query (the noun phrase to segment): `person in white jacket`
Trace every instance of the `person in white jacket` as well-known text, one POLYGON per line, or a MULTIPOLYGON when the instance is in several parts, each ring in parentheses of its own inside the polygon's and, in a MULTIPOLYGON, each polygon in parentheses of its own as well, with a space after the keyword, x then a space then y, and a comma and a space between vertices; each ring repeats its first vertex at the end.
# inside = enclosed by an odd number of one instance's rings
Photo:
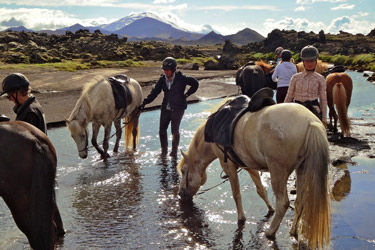
POLYGON ((277 86, 276 99, 277 103, 283 103, 286 95, 287 95, 289 85, 291 77, 296 73, 297 73, 297 71, 296 67, 292 61, 292 55, 291 51, 287 50, 283 50, 281 53, 281 62, 280 64, 276 66, 275 70, 272 75, 272 79, 273 81, 277 81, 277 86))

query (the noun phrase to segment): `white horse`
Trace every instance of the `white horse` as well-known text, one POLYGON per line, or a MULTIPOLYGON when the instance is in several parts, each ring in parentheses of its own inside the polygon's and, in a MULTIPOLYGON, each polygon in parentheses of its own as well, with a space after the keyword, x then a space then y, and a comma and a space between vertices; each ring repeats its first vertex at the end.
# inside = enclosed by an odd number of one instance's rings
MULTIPOLYGON (((250 175, 256 185, 258 194, 265 202, 270 212, 274 211, 268 200, 266 191, 262 185, 258 171, 270 171, 271 183, 276 199, 276 212, 270 226, 266 232, 266 237, 275 238, 276 233, 289 205, 287 190, 287 179, 295 169, 297 177, 297 197, 295 203, 295 215, 290 233, 295 236, 304 236, 309 246, 313 249, 317 247, 322 248, 329 245, 330 237, 330 222, 331 218, 329 193, 327 180, 329 159, 329 145, 326 134, 325 128, 321 121, 307 109, 301 105, 292 103, 286 103, 266 107, 255 113, 246 112, 239 120, 235 127, 234 131, 232 148, 246 167, 243 167, 250 175)), ((193 196, 206 181, 206 169, 211 162, 218 158, 223 169, 229 177, 233 196, 236 204, 239 222, 245 220, 237 172, 240 165, 229 159, 226 165, 224 161, 224 156, 221 145, 205 142, 204 137, 205 123, 197 129, 186 154, 182 152, 183 157, 178 166, 181 176, 179 194, 182 199, 191 200, 193 196)))
MULTIPOLYGON (((116 109, 115 102, 111 86, 108 79, 104 79, 98 82, 92 83, 86 85, 69 118, 66 122, 71 135, 75 142, 81 158, 86 158, 88 153, 88 124, 92 121, 92 129, 93 133, 91 142, 104 160, 109 157, 108 150, 112 123, 113 121, 116 129, 116 142, 113 151, 117 153, 122 132, 121 129, 121 119, 126 117, 124 122, 128 122, 125 128, 125 141, 127 149, 131 149, 135 150, 138 142, 139 122, 139 117, 140 113, 138 109, 143 99, 141 87, 137 81, 131 78, 127 84, 131 94, 131 102, 124 109, 116 109), (101 125, 105 129, 104 134, 103 149, 100 148, 97 142, 97 136, 101 125)), ((117 76, 118 77, 127 77, 122 75, 117 76)))

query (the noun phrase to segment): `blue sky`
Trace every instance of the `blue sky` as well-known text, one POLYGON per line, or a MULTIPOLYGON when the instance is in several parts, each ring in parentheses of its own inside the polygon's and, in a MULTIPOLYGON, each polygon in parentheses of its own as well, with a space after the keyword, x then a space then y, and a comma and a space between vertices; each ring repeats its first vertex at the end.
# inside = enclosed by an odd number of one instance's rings
POLYGON ((200 32, 207 31, 206 25, 210 26, 216 31, 224 35, 233 34, 245 28, 250 28, 265 36, 275 28, 308 32, 312 31, 316 33, 323 29, 326 33, 336 34, 341 30, 354 34, 361 33, 367 35, 375 26, 375 0, 270 0, 266 1, 244 0, 137 0, 129 1, 113 0, 0 0, 0 30, 21 25, 34 30, 51 29, 53 30, 79 23, 85 26, 93 26, 110 23, 134 13, 145 12, 151 12, 165 19, 173 22, 180 27, 193 31, 200 32))

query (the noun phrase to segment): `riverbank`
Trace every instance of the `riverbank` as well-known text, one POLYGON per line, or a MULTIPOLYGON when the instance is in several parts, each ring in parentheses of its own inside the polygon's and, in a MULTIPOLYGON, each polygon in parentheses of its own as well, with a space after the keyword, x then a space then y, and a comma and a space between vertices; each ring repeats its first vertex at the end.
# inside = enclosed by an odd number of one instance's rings
MULTIPOLYGON (((23 70, 19 72, 26 75, 30 81, 32 89, 32 93, 37 97, 43 108, 46 117, 46 121, 49 127, 63 125, 65 118, 68 118, 76 103, 81 94, 82 88, 88 83, 95 82, 107 77, 118 74, 125 74, 129 77, 136 79, 142 87, 143 91, 143 96, 147 96, 156 82, 162 72, 159 67, 155 66, 151 67, 106 68, 83 70, 72 72, 53 70, 55 71, 37 70, 23 70)), ((238 90, 237 86, 230 84, 225 84, 220 81, 215 81, 214 78, 223 77, 235 77, 236 70, 182 70, 183 74, 194 76, 199 80, 200 84, 198 91, 187 99, 190 103, 203 99, 215 98, 229 96, 236 94, 238 90)), ((5 115, 12 119, 16 119, 12 109, 13 103, 8 101, 4 96, 0 98, 0 113, 5 115)), ((163 95, 161 93, 156 100, 152 104, 147 105, 146 109, 158 108, 161 104, 163 95)), ((0 70, 1 79, 12 72, 8 70, 0 70)))

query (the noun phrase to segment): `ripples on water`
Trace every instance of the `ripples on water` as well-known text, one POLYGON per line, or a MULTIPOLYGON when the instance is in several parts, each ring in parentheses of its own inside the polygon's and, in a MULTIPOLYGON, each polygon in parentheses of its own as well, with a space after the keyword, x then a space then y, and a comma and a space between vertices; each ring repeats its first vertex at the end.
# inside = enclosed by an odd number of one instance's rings
MULTIPOLYGON (((271 219, 266 218, 267 208, 256 192, 253 183, 245 172, 239 174, 245 212, 247 220, 244 224, 237 224, 237 215, 229 184, 229 181, 194 198, 194 204, 180 204, 177 193, 179 178, 175 168, 176 163, 158 158, 160 149, 158 135, 159 111, 141 113, 141 137, 139 149, 134 155, 119 153, 111 157, 107 163, 102 162, 94 150, 90 151, 88 159, 83 160, 79 159, 76 147, 66 128, 60 128, 49 130, 49 135, 58 152, 58 183, 57 200, 67 233, 64 239, 57 243, 58 249, 298 249, 295 240, 288 235, 294 214, 292 210, 288 209, 274 242, 265 238, 264 232, 271 219)), ((375 218, 374 187, 374 160, 368 159, 356 158, 357 166, 342 166, 347 169, 347 175, 340 187, 336 187, 336 199, 333 203, 332 240, 331 249, 370 249, 375 247, 373 218, 375 218)), ((368 100, 373 100, 374 86, 362 79, 359 74, 351 72, 355 84, 352 101, 349 111, 351 117, 367 119, 365 122, 374 121, 375 103, 368 100)), ((213 100, 190 105, 181 124, 181 149, 186 151, 196 129, 221 100, 213 100)), ((28 248, 27 239, 17 228, 4 202, 0 202, 0 249, 21 249, 28 248)), ((208 181, 202 188, 209 188, 221 182, 219 177, 221 170, 217 160, 207 169, 208 181)), ((269 184, 269 175, 263 172, 262 179, 272 203, 275 200, 269 184)), ((111 150, 114 143, 112 137, 111 150)), ((122 141, 120 149, 124 149, 122 141)))

